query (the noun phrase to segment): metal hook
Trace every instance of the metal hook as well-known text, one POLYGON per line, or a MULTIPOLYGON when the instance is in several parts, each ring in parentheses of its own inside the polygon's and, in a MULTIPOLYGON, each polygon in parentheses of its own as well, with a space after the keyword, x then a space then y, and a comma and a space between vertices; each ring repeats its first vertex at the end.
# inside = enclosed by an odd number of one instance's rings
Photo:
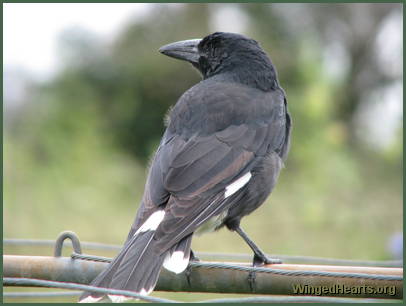
POLYGON ((54 256, 57 257, 61 257, 62 255, 62 250, 63 244, 65 239, 70 239, 75 253, 81 254, 82 253, 80 241, 78 237, 74 232, 70 231, 65 231, 60 233, 55 243, 54 256))

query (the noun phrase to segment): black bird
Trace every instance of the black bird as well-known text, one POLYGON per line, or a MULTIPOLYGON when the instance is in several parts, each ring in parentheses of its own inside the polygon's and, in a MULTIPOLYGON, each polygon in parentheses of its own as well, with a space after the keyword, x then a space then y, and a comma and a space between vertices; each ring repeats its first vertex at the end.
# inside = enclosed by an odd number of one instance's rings
MULTIPOLYGON (((280 87, 275 68, 269 58, 256 41, 238 34, 217 32, 204 38, 177 42, 163 46, 159 51, 165 55, 190 62, 203 75, 203 80, 185 92, 170 112, 165 132, 151 164, 141 204, 124 246, 105 271, 95 278, 91 284, 95 286, 135 291, 141 294, 148 294, 154 289, 162 266, 176 273, 184 272, 193 256, 191 241, 194 233, 211 224, 216 230, 224 226, 235 231, 246 241, 254 253, 254 265, 280 262, 268 258, 248 237, 240 227, 241 218, 249 214, 261 205, 272 191, 288 152, 291 126, 284 90, 280 87)), ((86 292, 81 296, 80 301, 96 301, 104 295, 93 292, 86 292)), ((123 297, 109 295, 113 301, 121 301, 123 297)))

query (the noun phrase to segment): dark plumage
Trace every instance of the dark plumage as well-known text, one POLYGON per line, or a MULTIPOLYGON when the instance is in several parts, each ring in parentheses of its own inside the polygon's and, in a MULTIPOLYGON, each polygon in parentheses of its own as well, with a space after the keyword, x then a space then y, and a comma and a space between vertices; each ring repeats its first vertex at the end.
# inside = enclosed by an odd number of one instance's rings
MULTIPOLYGON (((275 69, 268 57, 256 41, 237 34, 219 32, 212 34, 201 40, 182 41, 164 46, 160 50, 163 54, 188 61, 202 73, 203 80, 184 93, 170 113, 166 131, 155 154, 149 173, 142 202, 123 249, 105 271, 93 281, 91 285, 148 293, 155 287, 162 265, 178 274, 185 269, 191 255, 190 245, 193 233, 207 225, 208 220, 214 221, 216 229, 225 226, 241 235, 254 251, 254 264, 273 263, 246 235, 239 226, 242 217, 249 214, 261 205, 273 189, 289 149, 291 122, 283 89, 279 85, 275 69)), ((86 292, 81 299, 91 296, 95 298, 102 294, 86 292)))

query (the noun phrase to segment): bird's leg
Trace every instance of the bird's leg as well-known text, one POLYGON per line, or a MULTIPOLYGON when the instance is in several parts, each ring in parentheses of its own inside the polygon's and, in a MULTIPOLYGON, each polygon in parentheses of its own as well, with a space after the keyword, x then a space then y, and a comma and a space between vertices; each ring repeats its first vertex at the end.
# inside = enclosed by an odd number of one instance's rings
MULTIPOLYGON (((235 230, 244 240, 247 243, 254 253, 253 264, 254 267, 260 266, 266 264, 278 264, 282 263, 281 260, 277 259, 268 258, 265 254, 247 235, 241 228, 240 226, 236 226, 235 230)), ((248 281, 252 292, 255 292, 256 282, 256 272, 254 271, 250 271, 248 277, 248 281)))
MULTIPOLYGON (((189 286, 191 286, 191 272, 192 268, 190 264, 189 264, 186 269, 185 271, 185 275, 187 279, 189 286)), ((190 250, 190 253, 189 262, 193 262, 193 261, 197 262, 200 261, 198 257, 196 256, 192 250, 190 250)))
POLYGON ((282 263, 280 259, 278 259, 268 258, 264 252, 253 242, 241 228, 240 226, 236 226, 235 230, 244 240, 247 243, 254 253, 253 264, 254 267, 259 266, 266 264, 278 264, 282 263))

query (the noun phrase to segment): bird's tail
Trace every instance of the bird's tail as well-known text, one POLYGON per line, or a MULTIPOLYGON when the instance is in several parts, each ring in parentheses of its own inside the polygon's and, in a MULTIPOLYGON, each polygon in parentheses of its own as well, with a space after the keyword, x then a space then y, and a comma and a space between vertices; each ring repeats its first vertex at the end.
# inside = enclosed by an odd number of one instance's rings
MULTIPOLYGON (((167 251, 161 254, 156 252, 154 236, 155 231, 150 230, 138 232, 128 239, 123 248, 106 269, 93 280, 90 285, 98 287, 133 291, 143 295, 148 295, 154 288, 157 282, 162 266, 175 273, 180 273, 185 270, 189 262, 192 234, 185 237, 167 251)), ((79 299, 79 302, 95 302, 103 298, 105 294, 95 292, 85 291, 79 299)), ((121 302, 127 299, 123 296, 112 295, 108 295, 113 302, 121 302)))
MULTIPOLYGON (((127 241, 123 248, 106 269, 93 280, 90 285, 98 287, 133 291, 140 294, 145 295, 149 294, 156 285, 166 254, 157 254, 154 245, 154 231, 145 231, 137 234, 127 241)), ((95 292, 85 291, 79 299, 79 302, 95 302, 103 298, 105 294, 95 292)), ((120 302, 126 298, 122 296, 108 295, 115 302, 120 302)))

